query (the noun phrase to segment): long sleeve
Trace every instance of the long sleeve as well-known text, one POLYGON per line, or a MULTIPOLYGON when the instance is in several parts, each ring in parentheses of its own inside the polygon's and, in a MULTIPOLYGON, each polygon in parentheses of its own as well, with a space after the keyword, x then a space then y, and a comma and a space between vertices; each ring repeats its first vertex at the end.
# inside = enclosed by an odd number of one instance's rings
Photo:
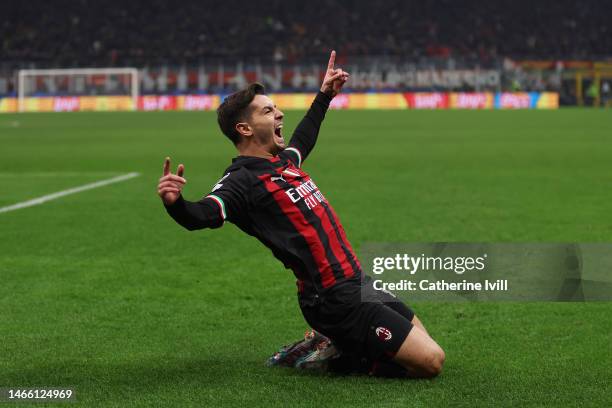
POLYGON ((296 128, 291 140, 289 144, 289 148, 293 148, 299 151, 300 158, 300 163, 306 159, 314 147, 317 140, 320 127, 332 98, 320 91, 315 98, 309 110, 296 128))
POLYGON ((206 228, 218 228, 222 226, 225 220, 235 223, 248 214, 249 193, 251 181, 246 171, 237 170, 229 172, 214 185, 211 192, 197 202, 185 201, 181 194, 176 202, 169 206, 165 206, 167 212, 178 224, 191 231, 206 228))
POLYGON ((223 225, 224 221, 224 215, 218 203, 209 197, 197 202, 185 201, 181 194, 176 202, 169 206, 165 205, 166 210, 171 217, 179 224, 190 231, 206 228, 217 228, 223 225))

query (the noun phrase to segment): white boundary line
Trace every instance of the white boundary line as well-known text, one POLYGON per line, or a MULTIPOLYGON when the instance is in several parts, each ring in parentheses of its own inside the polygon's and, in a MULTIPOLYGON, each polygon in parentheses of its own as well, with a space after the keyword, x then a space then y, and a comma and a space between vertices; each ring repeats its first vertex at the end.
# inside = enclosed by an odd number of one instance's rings
POLYGON ((130 173, 108 179, 95 182, 50 194, 33 199, 27 201, 4 207, 0 207, 0 213, 3 213, 37 205, 65 196, 96 188, 115 183, 124 181, 138 176, 141 174, 134 172, 130 173))
POLYGON ((101 171, 89 172, 70 172, 66 171, 54 172, 44 172, 0 172, 0 178, 42 178, 51 177, 55 178, 62 177, 101 177, 105 176, 108 177, 115 176, 121 174, 118 172, 105 172, 101 171))

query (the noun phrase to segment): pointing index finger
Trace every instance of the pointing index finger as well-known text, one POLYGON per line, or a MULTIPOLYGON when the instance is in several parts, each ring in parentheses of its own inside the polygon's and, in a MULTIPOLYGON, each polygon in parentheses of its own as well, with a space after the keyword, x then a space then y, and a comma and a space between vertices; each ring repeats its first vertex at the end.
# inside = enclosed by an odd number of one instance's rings
POLYGON ((333 69, 334 67, 335 59, 336 55, 336 51, 334 50, 332 50, 330 56, 328 64, 328 70, 333 69))
POLYGON ((169 174, 170 172, 170 158, 168 157, 166 157, 164 163, 163 170, 163 174, 164 176, 169 174))

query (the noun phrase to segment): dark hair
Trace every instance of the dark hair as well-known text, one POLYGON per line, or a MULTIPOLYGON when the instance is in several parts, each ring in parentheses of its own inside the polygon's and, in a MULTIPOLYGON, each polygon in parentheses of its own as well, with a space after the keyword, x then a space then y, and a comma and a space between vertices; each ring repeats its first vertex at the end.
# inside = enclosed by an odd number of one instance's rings
POLYGON ((234 93, 226 97, 217 109, 217 117, 218 123, 223 133, 236 145, 240 142, 240 135, 235 128, 236 124, 244 120, 247 113, 247 108, 256 96, 265 94, 265 87, 259 83, 252 83, 245 89, 234 93))

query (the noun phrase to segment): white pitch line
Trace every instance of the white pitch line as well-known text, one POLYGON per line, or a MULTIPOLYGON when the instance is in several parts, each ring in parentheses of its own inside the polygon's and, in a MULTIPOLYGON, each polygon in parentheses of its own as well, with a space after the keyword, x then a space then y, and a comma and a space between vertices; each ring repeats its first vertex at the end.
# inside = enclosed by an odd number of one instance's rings
POLYGON ((0 207, 0 213, 2 213, 38 205, 65 196, 96 188, 115 183, 124 181, 138 176, 141 174, 134 172, 130 173, 108 179, 95 182, 50 194, 27 201, 4 207, 0 207))
POLYGON ((0 172, 0 178, 44 178, 51 177, 55 178, 62 177, 86 177, 105 176, 109 176, 118 175, 118 172, 0 172))

